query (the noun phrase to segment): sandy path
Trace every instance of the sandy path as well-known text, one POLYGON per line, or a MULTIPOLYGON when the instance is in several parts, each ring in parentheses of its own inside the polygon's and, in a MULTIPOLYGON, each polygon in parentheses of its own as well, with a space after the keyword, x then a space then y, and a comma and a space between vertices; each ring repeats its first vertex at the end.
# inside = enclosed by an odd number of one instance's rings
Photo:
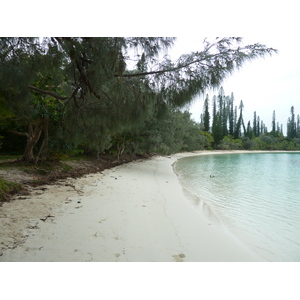
POLYGON ((262 260, 231 236, 219 225, 213 223, 194 207, 184 195, 176 175, 173 171, 172 165, 178 158, 194 154, 178 154, 171 157, 156 157, 148 160, 132 162, 97 174, 90 175, 80 179, 65 181, 67 185, 61 186, 48 186, 47 190, 32 196, 30 200, 20 200, 8 203, 3 207, 1 221, 4 221, 3 214, 6 210, 6 224, 1 231, 4 235, 0 239, 0 243, 7 245, 7 236, 11 233, 11 239, 15 243, 8 249, 3 249, 0 261, 151 261, 257 261, 262 260), (26 239, 14 239, 13 231, 9 231, 8 224, 19 217, 23 220, 14 231, 14 235, 27 235, 26 239), (39 212, 39 207, 43 207, 39 212))

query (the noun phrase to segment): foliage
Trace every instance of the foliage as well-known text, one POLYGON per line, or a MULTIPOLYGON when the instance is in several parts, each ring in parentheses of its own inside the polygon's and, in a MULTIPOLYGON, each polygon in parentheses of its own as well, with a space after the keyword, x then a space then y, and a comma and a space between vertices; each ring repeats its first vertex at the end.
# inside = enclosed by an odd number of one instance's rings
POLYGON ((209 116, 207 105, 209 101, 208 96, 206 98, 204 103, 203 112, 201 116, 201 128, 210 129, 206 132, 210 133, 213 139, 213 147, 217 149, 228 150, 246 149, 247 150, 300 150, 300 116, 295 114, 293 105, 291 108, 291 116, 288 120, 287 127, 287 137, 285 138, 282 131, 282 125, 276 124, 276 116, 275 111, 273 111, 272 120, 272 131, 268 132, 264 123, 256 113, 256 110, 254 113, 252 128, 249 120, 246 129, 243 118, 243 111, 244 105, 241 100, 239 107, 240 111, 238 118, 237 105, 233 111, 234 103, 234 96, 232 92, 230 96, 226 96, 222 87, 220 87, 218 95, 213 95, 212 104, 212 125, 210 128, 209 123, 203 124, 210 118, 204 118, 205 115, 209 116))
MULTIPOLYGON (((212 41, 205 39, 198 51, 181 55, 178 60, 172 62, 166 52, 175 44, 175 38, 159 38, 155 37, 145 38, 106 37, 100 38, 69 37, 23 38, 0 38, 0 106, 5 107, 0 117, 3 130, 22 137, 26 142, 23 160, 34 161, 43 160, 57 147, 69 145, 74 149, 79 147, 89 151, 99 153, 114 148, 119 152, 125 147, 131 151, 154 151, 166 153, 173 151, 201 148, 205 142, 205 138, 187 116, 179 114, 175 110, 167 116, 168 120, 160 119, 166 109, 177 109, 189 103, 198 95, 213 87, 218 87, 225 78, 248 61, 277 51, 258 43, 244 46, 241 38, 217 38, 212 41), (165 129, 169 126, 174 129, 161 131, 152 122, 157 119, 165 129), (190 125, 182 128, 176 125, 185 121, 190 125), (131 61, 138 62, 132 67, 131 61), (144 128, 149 124, 149 132, 144 128), (142 128, 146 135, 140 134, 142 128)), ((226 114, 219 116, 223 127, 226 114)), ((220 138, 214 137, 215 144, 220 138)))
POLYGON ((243 148, 243 144, 241 139, 234 139, 232 136, 228 135, 229 136, 225 136, 223 140, 220 143, 218 147, 219 148, 222 150, 239 150, 243 148))
POLYGON ((242 148, 246 150, 259 150, 258 145, 256 141, 253 137, 251 138, 250 138, 247 136, 241 138, 242 142, 242 148))
POLYGON ((204 136, 204 138, 203 142, 204 141, 203 145, 204 149, 210 150, 214 149, 212 147, 214 142, 213 135, 212 137, 211 133, 205 131, 201 131, 200 133, 203 138, 204 136))
POLYGON ((206 138, 201 134, 199 124, 198 124, 190 118, 190 113, 176 110, 168 108, 162 118, 157 116, 147 120, 143 128, 140 133, 141 138, 139 146, 143 152, 151 152, 163 154, 169 154, 184 151, 189 151, 200 150, 204 148, 206 138))
POLYGON ((21 189, 22 191, 22 185, 17 183, 12 182, 5 180, 4 179, 0 177, 0 202, 6 200, 9 194, 13 194, 19 192, 21 189))

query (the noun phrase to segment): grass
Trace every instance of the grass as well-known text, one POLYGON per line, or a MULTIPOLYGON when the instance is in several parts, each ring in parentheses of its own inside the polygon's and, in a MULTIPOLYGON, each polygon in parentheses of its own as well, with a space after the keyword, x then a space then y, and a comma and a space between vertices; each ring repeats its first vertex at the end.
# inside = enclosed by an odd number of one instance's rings
POLYGON ((24 187, 20 184, 5 180, 0 177, 0 202, 5 201, 7 200, 9 195, 14 194, 20 192, 23 188, 24 187))
POLYGON ((61 157, 61 161, 74 161, 87 160, 91 160, 95 158, 87 155, 82 154, 78 154, 76 155, 72 155, 66 156, 62 158, 61 157))
POLYGON ((0 161, 11 160, 16 160, 21 158, 23 156, 19 155, 0 155, 0 161))

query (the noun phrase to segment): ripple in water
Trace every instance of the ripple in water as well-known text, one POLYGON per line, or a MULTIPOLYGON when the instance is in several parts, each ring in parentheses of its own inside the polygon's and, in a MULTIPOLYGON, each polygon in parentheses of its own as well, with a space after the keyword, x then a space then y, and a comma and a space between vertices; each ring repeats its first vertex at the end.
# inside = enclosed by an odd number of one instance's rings
POLYGON ((193 205, 198 206, 202 209, 207 206, 204 212, 209 212, 209 218, 213 215, 235 235, 250 248, 260 255, 271 261, 300 261, 300 153, 244 153, 238 154, 202 155, 178 160, 175 166, 180 181, 187 190, 194 195, 194 199, 198 198, 202 201, 193 201, 193 205))

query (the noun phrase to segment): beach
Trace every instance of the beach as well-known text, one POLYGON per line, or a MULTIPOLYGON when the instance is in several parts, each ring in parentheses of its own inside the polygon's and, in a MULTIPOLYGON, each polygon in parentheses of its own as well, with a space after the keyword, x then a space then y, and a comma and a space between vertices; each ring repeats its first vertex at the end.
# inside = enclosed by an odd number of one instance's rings
POLYGON ((192 155, 207 154, 212 152, 198 152, 194 153, 182 153, 169 156, 156 156, 149 159, 136 161, 76 179, 67 179, 52 185, 37 188, 27 197, 15 197, 15 200, 4 204, 0 209, 0 224, 1 228, 0 245, 0 261, 14 262, 18 261, 35 262, 85 262, 89 261, 100 262, 233 262, 264 261, 230 233, 220 224, 212 222, 205 214, 195 208, 188 199, 173 169, 173 165, 178 159, 192 155))

